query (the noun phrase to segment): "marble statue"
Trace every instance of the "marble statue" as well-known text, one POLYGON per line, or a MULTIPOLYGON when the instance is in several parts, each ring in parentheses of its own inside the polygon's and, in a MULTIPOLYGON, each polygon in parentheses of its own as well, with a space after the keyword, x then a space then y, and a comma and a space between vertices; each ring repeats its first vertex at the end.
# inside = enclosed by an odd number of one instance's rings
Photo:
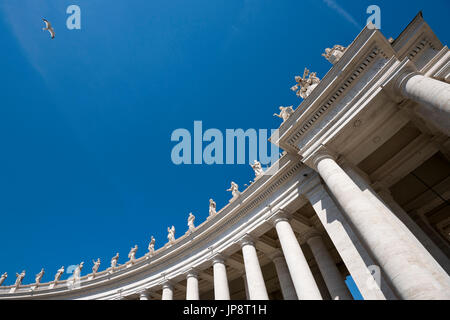
POLYGON ((81 262, 75 269, 73 273, 74 276, 73 277, 74 281, 80 279, 81 277, 81 271, 83 267, 84 263, 85 262, 81 262))
POLYGON ((254 163, 250 165, 254 171, 255 173, 255 177, 258 177, 264 173, 264 171, 263 170, 260 162, 256 160, 254 160, 254 163))
POLYGON ((133 264, 136 259, 135 257, 137 249, 138 249, 138 246, 136 245, 133 247, 132 247, 128 255, 128 257, 133 264))
POLYGON ((170 227, 172 228, 168 227, 168 238, 170 244, 171 242, 171 244, 175 242, 175 228, 174 226, 170 227))
POLYGON ((303 98, 304 99, 306 99, 320 82, 320 79, 316 76, 316 72, 310 72, 306 67, 304 71, 303 77, 297 76, 295 77, 295 81, 298 83, 292 87, 291 88, 292 91, 296 92, 296 95, 303 98))
POLYGON ((225 191, 231 191, 232 193, 232 199, 230 201, 234 200, 236 198, 240 195, 240 193, 238 189, 238 185, 234 182, 232 180, 231 185, 231 187, 225 191))
POLYGON ((98 258, 97 261, 93 260, 94 266, 93 264, 92 270, 93 274, 96 274, 99 268, 101 261, 100 263, 100 258, 98 258))
POLYGON ((151 240, 149 244, 148 249, 149 253, 148 251, 149 256, 153 256, 153 255, 155 251, 154 246, 155 248, 155 239, 152 235, 151 237, 151 240))
POLYGON ((194 222, 195 218, 195 216, 191 213, 189 213, 188 222, 189 231, 192 232, 195 230, 194 222))
POLYGON ((43 267, 40 272, 36 275, 35 280, 35 284, 38 284, 36 285, 40 284, 41 281, 44 274, 45 272, 43 267))
POLYGON ((209 215, 212 216, 216 214, 216 204, 213 199, 209 199, 209 215))
POLYGON ((1 275, 0 280, 0 286, 2 285, 5 280, 6 280, 8 276, 7 272, 5 272, 5 273, 1 275))
POLYGON ((279 106, 280 114, 278 114, 274 113, 274 116, 276 116, 282 119, 284 123, 290 116, 293 112, 294 114, 293 106, 283 107, 285 106, 279 106))
POLYGON ((20 274, 16 273, 16 277, 18 278, 16 278, 15 287, 17 288, 21 285, 22 281, 25 276, 25 270, 23 270, 20 274))
POLYGON ((337 63, 343 55, 346 49, 346 48, 340 45, 336 45, 332 48, 327 48, 325 49, 325 53, 322 54, 329 62, 333 64, 333 65, 337 63))
POLYGON ((119 253, 115 253, 117 254, 111 259, 111 268, 114 269, 117 267, 118 257, 119 259, 119 253))
POLYGON ((64 271, 64 266, 63 266, 59 269, 58 269, 54 279, 54 282, 57 283, 60 279, 65 270, 64 271))

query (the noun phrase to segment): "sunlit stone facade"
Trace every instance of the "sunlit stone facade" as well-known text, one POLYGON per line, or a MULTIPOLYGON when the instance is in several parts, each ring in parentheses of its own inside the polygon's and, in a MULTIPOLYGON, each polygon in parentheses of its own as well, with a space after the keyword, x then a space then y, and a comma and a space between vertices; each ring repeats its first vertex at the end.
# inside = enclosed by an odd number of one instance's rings
POLYGON ((450 208, 448 204, 450 193, 450 53, 419 14, 394 41, 388 41, 380 31, 366 27, 348 47, 336 46, 325 55, 330 61, 330 71, 319 81, 314 78, 308 86, 306 77, 300 79, 308 89, 294 88, 304 99, 295 111, 282 114, 283 122, 271 141, 285 150, 280 160, 238 195, 226 206, 184 235, 145 256, 131 257, 129 263, 106 269, 101 267, 96 274, 81 274, 80 282, 70 286, 66 281, 0 287, 0 299, 189 299, 232 299, 353 299, 344 281, 350 274, 365 299, 450 299, 450 208))

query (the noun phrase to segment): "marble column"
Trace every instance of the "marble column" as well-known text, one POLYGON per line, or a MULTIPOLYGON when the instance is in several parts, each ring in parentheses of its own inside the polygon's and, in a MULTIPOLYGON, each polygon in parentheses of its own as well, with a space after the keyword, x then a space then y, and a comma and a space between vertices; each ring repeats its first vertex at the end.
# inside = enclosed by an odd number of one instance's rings
POLYGON ((352 300, 351 295, 347 287, 343 278, 324 243, 320 234, 316 233, 309 233, 306 237, 306 242, 310 248, 312 252, 321 274, 324 280, 330 294, 332 300, 352 300))
MULTIPOLYGON (((424 264, 428 266, 428 268, 433 274, 438 283, 450 282, 450 279, 447 273, 443 268, 433 257, 430 253, 400 218, 394 211, 391 206, 388 206, 373 189, 369 183, 370 179, 359 169, 350 163, 342 161, 341 167, 355 183, 371 203, 376 206, 380 214, 384 216, 385 222, 390 221, 391 226, 396 229, 396 233, 405 240, 405 244, 410 246, 410 250, 415 252, 416 257, 424 264)), ((376 184, 377 188, 381 188, 380 183, 376 184)))
POLYGON ((244 259, 245 273, 247 280, 248 291, 250 300, 269 300, 268 295, 258 258, 255 246, 252 238, 247 235, 240 242, 244 259))
POLYGON ((214 294, 215 300, 230 300, 230 295, 228 282, 227 275, 226 267, 224 259, 221 255, 215 255, 212 261, 213 265, 214 289, 214 294))
POLYGON ((247 278, 245 274, 241 276, 243 277, 242 278, 244 285, 245 292, 246 298, 246 300, 250 300, 249 292, 248 289, 247 278))
POLYGON ((380 279, 379 283, 373 283, 371 273, 368 267, 375 265, 375 263, 343 215, 340 209, 317 177, 311 183, 311 189, 305 190, 305 194, 338 252, 356 284, 361 294, 365 300, 395 300, 397 298, 390 287, 385 280, 384 275, 380 275, 380 279))
POLYGON ((287 218, 284 214, 278 213, 272 220, 276 230, 289 271, 293 283, 299 300, 321 300, 322 297, 309 266, 291 226, 287 218))
POLYGON ((145 291, 141 291, 139 294, 139 300, 149 300, 149 296, 147 292, 145 291))
POLYGON ((442 283, 433 275, 434 271, 429 269, 428 265, 421 260, 421 254, 410 245, 396 227, 392 225, 391 220, 386 218, 386 213, 368 199, 349 176, 336 162, 330 154, 322 150, 314 159, 314 166, 343 210, 346 216, 357 231, 384 272, 400 297, 404 299, 450 299, 450 282, 442 283))
POLYGON ((162 290, 162 300, 173 300, 173 286, 171 283, 167 282, 166 281, 163 285, 162 290))
POLYGON ((275 266, 281 290, 284 300, 298 300, 295 290, 295 288, 290 275, 289 270, 284 257, 282 253, 278 250, 268 256, 271 259, 275 266))
POLYGON ((428 236, 413 220, 408 213, 406 213, 403 209, 395 200, 392 196, 389 190, 384 188, 377 191, 383 201, 389 206, 399 219, 417 239, 420 243, 432 256, 436 261, 443 269, 448 274, 450 274, 450 261, 447 257, 442 251, 428 236))
POLYGON ((187 281, 186 294, 186 300, 199 300, 199 293, 198 278, 198 274, 195 270, 191 269, 192 270, 189 270, 186 276, 187 281))
POLYGON ((450 84, 428 77, 415 73, 411 73, 409 74, 405 74, 398 80, 397 85, 398 90, 403 96, 420 104, 420 107, 414 111, 426 121, 431 122, 435 127, 439 129, 447 135, 450 135, 450 84))

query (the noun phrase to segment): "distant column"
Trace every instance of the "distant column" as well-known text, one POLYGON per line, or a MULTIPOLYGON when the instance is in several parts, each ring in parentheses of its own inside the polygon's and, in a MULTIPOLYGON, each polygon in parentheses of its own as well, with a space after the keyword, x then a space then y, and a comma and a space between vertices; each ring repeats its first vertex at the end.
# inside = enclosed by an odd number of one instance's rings
POLYGON ((262 272, 260 266, 255 246, 253 241, 250 236, 245 236, 241 242, 242 252, 244 260, 245 272, 247 279, 247 283, 250 300, 269 300, 269 299, 262 272))
POLYGON ((344 280, 336 265, 324 244, 321 236, 318 234, 311 233, 307 238, 306 242, 310 247, 316 262, 330 294, 333 300, 352 300, 352 299, 344 280))
POLYGON ((173 285, 168 282, 166 282, 163 284, 162 291, 162 300, 173 300, 173 285))
POLYGON ((187 274, 186 278, 187 278, 186 296, 186 300, 199 300, 199 294, 198 277, 198 273, 194 270, 190 270, 187 274))
POLYGON ((278 250, 275 252, 268 256, 271 259, 275 266, 281 290, 284 300, 298 300, 292 280, 290 275, 289 270, 284 257, 282 253, 278 250))
POLYGON ((272 220, 276 230, 289 271, 290 275, 296 291, 297 296, 299 300, 323 300, 319 290, 300 245, 288 220, 283 214, 279 214, 272 220))
POLYGON ((139 300, 149 300, 149 296, 147 292, 145 291, 141 291, 139 294, 139 300))
POLYGON ((214 292, 215 300, 230 300, 230 295, 227 276, 226 268, 224 260, 221 255, 216 255, 213 259, 213 265, 214 287, 214 292))
POLYGON ((242 277, 244 285, 245 292, 246 298, 246 300, 250 300, 249 291, 248 292, 247 278, 245 274, 243 275, 242 276, 242 277))

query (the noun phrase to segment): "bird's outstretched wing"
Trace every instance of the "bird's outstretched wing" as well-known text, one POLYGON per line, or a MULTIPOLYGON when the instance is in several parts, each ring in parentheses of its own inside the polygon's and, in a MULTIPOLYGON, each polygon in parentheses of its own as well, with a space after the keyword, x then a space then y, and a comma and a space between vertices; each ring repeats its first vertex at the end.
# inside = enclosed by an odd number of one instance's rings
POLYGON ((52 40, 53 39, 55 38, 55 33, 53 29, 54 28, 49 28, 48 31, 50 32, 52 40))
POLYGON ((43 20, 46 25, 46 28, 51 28, 51 25, 49 21, 43 18, 42 20, 43 20))
POLYGON ((55 33, 53 27, 52 27, 50 22, 47 20, 43 18, 42 20, 43 20, 46 25, 46 29, 45 27, 44 30, 48 30, 50 34, 52 39, 56 38, 55 37, 55 33))

